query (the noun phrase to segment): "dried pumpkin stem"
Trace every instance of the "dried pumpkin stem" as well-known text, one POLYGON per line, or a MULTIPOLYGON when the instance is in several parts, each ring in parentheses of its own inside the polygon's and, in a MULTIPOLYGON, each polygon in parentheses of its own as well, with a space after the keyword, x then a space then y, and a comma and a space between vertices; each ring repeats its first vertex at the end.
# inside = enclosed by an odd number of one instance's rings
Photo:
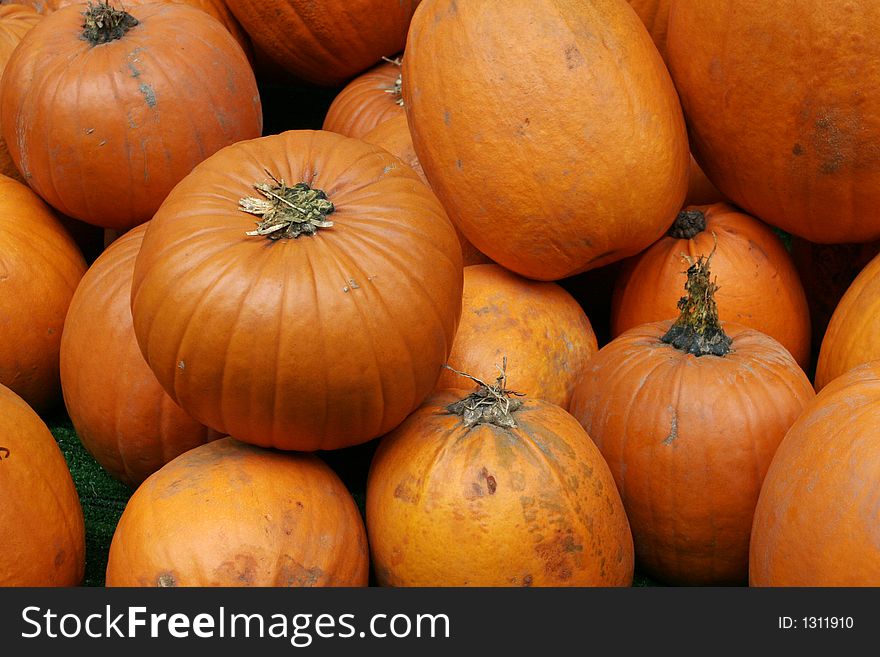
POLYGON ((445 364, 444 367, 478 384, 479 388, 468 396, 446 407, 447 412, 462 417, 464 426, 469 429, 480 424, 493 424, 500 427, 513 428, 517 426, 514 416, 515 412, 521 408, 524 403, 520 400, 510 398, 514 396, 523 396, 523 393, 516 392, 506 388, 507 377, 506 372, 507 360, 505 356, 499 369, 500 373, 496 380, 495 385, 491 385, 469 374, 459 371, 445 364))
POLYGON ((314 235, 319 229, 333 227, 333 222, 326 220, 327 216, 335 211, 335 207, 323 190, 311 188, 306 182, 300 182, 290 186, 267 171, 267 175, 272 178, 273 184, 263 183, 254 183, 253 187, 264 197, 245 197, 239 200, 240 210, 260 217, 256 230, 246 232, 250 236, 265 236, 271 239, 291 238, 295 239, 302 235, 314 235))
POLYGON ((708 257, 701 255, 697 258, 682 256, 688 263, 687 280, 685 285, 686 295, 679 300, 678 307, 681 312, 678 318, 661 340, 680 350, 698 357, 706 355, 724 356, 731 351, 731 339, 724 332, 719 321, 717 307, 714 296, 718 288, 716 282, 710 279, 710 264, 715 252, 715 247, 708 257))
POLYGON ((683 210, 678 215, 668 233, 669 236, 678 239, 691 239, 706 229, 706 221, 705 214, 699 210, 683 210))
POLYGON ((138 20, 123 10, 118 10, 110 6, 109 2, 104 1, 96 4, 91 2, 83 13, 83 30, 81 38, 89 42, 92 46, 120 39, 132 28, 139 24, 138 20))
MULTIPOLYGON (((393 85, 384 89, 385 92, 391 94, 396 104, 400 106, 404 106, 404 101, 402 95, 402 74, 399 73, 393 85)), ((399 57, 392 59, 384 56, 381 58, 386 62, 393 64, 399 67, 403 64, 399 57)))

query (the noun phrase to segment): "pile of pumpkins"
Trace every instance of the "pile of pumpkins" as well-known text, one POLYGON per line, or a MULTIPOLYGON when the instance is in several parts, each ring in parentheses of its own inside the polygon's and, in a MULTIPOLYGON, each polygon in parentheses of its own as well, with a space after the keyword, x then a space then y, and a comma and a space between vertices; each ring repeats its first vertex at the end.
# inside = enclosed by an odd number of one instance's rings
POLYGON ((880 585, 880 199, 880 102, 876 82, 878 4, 795 0, 406 0, 206 0, 126 1, 123 5, 38 0, 0 7, 0 126, 4 174, 0 194, 0 585, 77 585, 84 575, 84 522, 69 469, 40 415, 62 400, 84 446, 109 473, 134 489, 110 546, 107 586, 396 586, 630 586, 636 569, 666 584, 880 585), (321 129, 264 134, 258 78, 340 88, 321 129), (320 453, 376 441, 363 512, 320 453), (82 223, 105 229, 101 254, 88 264, 69 228, 82 223))

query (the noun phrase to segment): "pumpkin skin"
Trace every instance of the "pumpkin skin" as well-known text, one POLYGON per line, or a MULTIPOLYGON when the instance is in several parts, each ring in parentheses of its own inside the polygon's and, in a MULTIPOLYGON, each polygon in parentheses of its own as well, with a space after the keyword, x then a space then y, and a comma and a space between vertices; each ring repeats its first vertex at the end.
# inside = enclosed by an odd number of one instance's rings
POLYGON ((627 0, 645 25, 662 57, 666 60, 666 45, 669 11, 672 0, 627 0))
MULTIPOLYGON (((575 299, 556 283, 527 280, 494 264, 465 267, 462 316, 448 361, 449 366, 489 382, 497 376, 497 366, 507 357, 508 388, 568 409, 573 387, 584 365, 598 350, 597 341, 589 320, 575 299)), ((460 388, 464 380, 455 372, 443 370, 437 388, 460 388)))
POLYGON ((725 202, 724 196, 719 192, 717 188, 706 176, 692 155, 691 154, 688 182, 688 189, 685 201, 685 207, 692 205, 709 205, 717 203, 725 202))
POLYGON ((60 351, 60 372, 65 405, 81 442, 92 455, 111 475, 133 488, 166 463, 182 453, 219 436, 184 413, 164 391, 144 360, 135 338, 130 311, 131 281, 135 261, 146 227, 145 223, 128 232, 108 247, 85 274, 72 299, 65 322, 60 351))
POLYGON ((86 264, 80 251, 50 209, 27 186, 0 174, 0 383, 10 388, 38 412, 44 412, 60 400, 59 351, 65 317, 73 294, 86 269, 86 264))
POLYGON ((119 39, 94 46, 81 37, 83 20, 79 6, 64 7, 45 17, 22 41, 9 61, 3 76, 0 106, 3 116, 3 134, 14 162, 30 186, 61 213, 102 227, 125 230, 149 219, 173 186, 197 163, 228 143, 259 136, 262 128, 262 112, 256 82, 247 57, 225 28, 202 11, 183 4, 161 3, 131 9, 139 23, 119 39))
POLYGON ((685 127, 675 90, 656 48, 635 13, 619 0, 540 0, 536 2, 514 2, 438 0, 421 4, 412 21, 402 68, 403 97, 415 150, 432 187, 454 222, 474 246, 500 265, 534 280, 556 280, 630 256, 660 238, 682 206, 687 188, 688 150, 685 127), (552 100, 539 91, 553 88, 552 100))
POLYGON ((602 451, 617 484, 633 531, 637 565, 643 572, 670 584, 698 585, 744 584, 747 580, 752 518, 764 475, 784 434, 814 395, 810 382, 786 349, 763 333, 729 322, 723 328, 732 341, 732 351, 726 355, 696 357, 659 341, 673 322, 665 321, 634 327, 603 347, 587 364, 572 397, 571 411, 602 451))
POLYGON ((227 5, 248 34, 258 52, 302 81, 324 86, 339 86, 378 63, 383 56, 390 56, 403 50, 411 18, 420 0, 325 0, 318 5, 310 0, 226 0, 227 5))
POLYGON ((529 398, 516 414, 517 428, 504 428, 485 423, 467 429, 459 416, 445 412, 446 407, 468 395, 469 390, 445 390, 436 393, 400 426, 382 439, 372 461, 367 484, 366 517, 375 574, 380 586, 630 586, 633 575, 632 539, 624 510, 608 469, 592 442, 573 418, 558 406, 529 398))
MULTIPOLYGON (((41 17, 34 9, 28 6, 16 4, 0 5, 0 78, 12 52, 27 32, 38 23, 41 17)), ((5 142, 0 135, 0 173, 23 182, 22 177, 11 158, 5 142)))
POLYGON ((246 442, 305 451, 346 447, 380 436, 401 422, 433 390, 450 350, 461 312, 462 276, 461 251, 453 228, 436 198, 412 170, 381 148, 326 131, 291 131, 229 146, 201 164, 175 188, 148 226, 133 277, 132 310, 135 332, 144 357, 162 385, 181 407, 200 422, 246 442), (253 183, 267 180, 267 172, 286 181, 303 181, 323 190, 336 208, 333 227, 295 240, 248 236, 256 218, 239 210, 239 199, 254 195, 253 183))
POLYGON ((349 82, 336 96, 328 109, 322 128, 352 137, 362 138, 374 128, 390 118, 404 114, 403 106, 399 103, 400 97, 399 87, 394 93, 401 68, 399 64, 392 62, 383 62, 349 82))
POLYGON ((712 271, 720 286, 716 296, 720 319, 745 325, 770 335, 790 351, 801 367, 806 369, 810 362, 810 316, 805 293, 794 264, 778 237, 764 224, 726 204, 691 206, 685 210, 704 213, 706 227, 691 238, 677 238, 668 234, 642 253, 626 262, 616 282, 612 305, 612 332, 615 337, 637 325, 677 317, 676 305, 687 277, 681 254, 708 256, 715 247, 712 271))
POLYGON ((4 557, 0 562, 0 587, 19 586, 76 586, 82 581, 85 567, 85 534, 82 510, 73 480, 63 455, 51 433, 37 414, 18 396, 5 386, 0 385, 0 500, 0 548, 4 557))
POLYGON ((869 2, 849 4, 819 0, 774 0, 744 4, 736 0, 679 0, 670 7, 666 56, 687 117, 693 153, 707 175, 727 198, 749 213, 788 232, 818 243, 862 242, 880 238, 880 157, 880 98, 868 91, 879 83, 875 63, 880 56, 880 46, 868 27, 880 22, 880 4, 869 2))
POLYGON ((880 429, 880 360, 853 369, 828 384, 792 426, 779 447, 765 479, 756 510, 751 542, 749 579, 752 586, 880 586, 879 528, 877 521, 877 482, 880 475, 878 464, 880 429))
POLYGON ((106 575, 106 586, 286 586, 367 586, 369 570, 369 557, 364 523, 350 493, 332 469, 314 455, 278 452, 244 444, 227 437, 190 450, 151 475, 134 493, 123 512, 110 545, 106 575))

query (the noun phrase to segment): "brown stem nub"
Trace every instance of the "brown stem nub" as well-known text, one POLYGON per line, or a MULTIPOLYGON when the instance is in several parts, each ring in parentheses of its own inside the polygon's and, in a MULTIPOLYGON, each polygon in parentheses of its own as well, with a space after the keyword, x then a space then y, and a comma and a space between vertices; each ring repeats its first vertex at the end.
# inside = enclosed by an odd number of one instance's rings
POLYGON ((96 4, 91 2, 83 13, 83 31, 81 36, 93 46, 122 38, 130 29, 139 24, 138 20, 123 10, 118 10, 110 6, 109 2, 103 1, 96 4))
POLYGON ((707 258, 701 255, 695 259, 687 256, 683 256, 689 264, 685 289, 687 294, 679 300, 678 307, 681 312, 678 318, 661 340, 680 350, 698 357, 706 355, 724 356, 731 351, 731 339, 724 332, 720 324, 714 295, 718 288, 716 282, 711 280, 709 266, 715 250, 707 258))
POLYGON ((257 229, 246 233, 250 236, 265 236, 271 239, 291 238, 295 239, 302 235, 314 235, 319 229, 332 227, 333 223, 325 218, 336 209, 323 190, 311 188, 307 183, 301 182, 290 186, 267 171, 275 184, 254 183, 253 187, 265 198, 246 197, 239 200, 241 210, 258 216, 262 219, 257 222, 257 229))
POLYGON ((678 215, 668 233, 669 236, 678 239, 691 239, 706 229, 706 221, 705 214, 699 210, 683 210, 678 215))
POLYGON ((457 370, 447 365, 443 365, 448 369, 477 383, 479 388, 468 396, 446 407, 447 412, 462 417, 464 426, 469 429, 480 424, 492 424, 505 428, 513 428, 517 426, 514 413, 522 407, 523 401, 510 398, 514 396, 522 396, 524 394, 506 389, 506 366, 507 362, 505 356, 499 369, 500 373, 496 380, 495 385, 491 385, 473 376, 457 370))

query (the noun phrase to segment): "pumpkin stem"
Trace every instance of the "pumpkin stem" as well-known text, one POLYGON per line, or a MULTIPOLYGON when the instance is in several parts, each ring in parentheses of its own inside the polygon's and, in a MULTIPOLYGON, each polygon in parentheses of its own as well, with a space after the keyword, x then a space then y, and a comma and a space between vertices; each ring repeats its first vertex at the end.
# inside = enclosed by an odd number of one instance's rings
POLYGON ((465 398, 447 406, 446 412, 462 417, 464 426, 469 429, 480 424, 492 424, 505 428, 513 428, 517 426, 513 413, 522 407, 523 402, 510 396, 522 396, 524 394, 506 389, 507 376, 506 372, 507 360, 505 356, 499 369, 500 373, 496 380, 495 385, 491 385, 469 374, 457 370, 447 365, 443 366, 448 369, 477 383, 479 388, 465 398))
POLYGON ((678 239, 690 239, 706 229, 706 221, 705 214, 700 210, 684 210, 679 213, 668 233, 669 236, 678 239))
POLYGON ((285 238, 297 238, 301 235, 314 235, 319 229, 332 227, 333 223, 325 218, 335 210, 333 203, 328 200, 325 192, 319 189, 312 189, 306 182, 300 182, 290 186, 267 171, 275 184, 254 183, 253 187, 262 194, 264 198, 248 197, 240 199, 240 210, 259 216, 262 220, 257 223, 257 229, 246 233, 250 236, 264 236, 274 240, 285 238))
POLYGON ((714 296, 718 288, 717 283, 711 280, 709 267, 718 242, 707 258, 701 255, 696 259, 682 254, 689 265, 685 287, 687 294, 679 300, 678 307, 681 312, 678 318, 661 340, 680 350, 698 357, 706 355, 724 356, 731 351, 731 339, 724 332, 719 321, 717 307, 714 296))
MULTIPOLYGON (((400 106, 404 106, 404 101, 402 95, 402 74, 399 73, 395 81, 392 86, 384 89, 385 92, 391 94, 396 104, 400 106)), ((398 57, 393 59, 383 56, 382 59, 386 62, 393 64, 399 67, 402 65, 402 60, 398 57)))
POLYGON ((93 46, 122 38, 130 29, 139 24, 138 20, 123 10, 114 9, 106 0, 95 4, 90 1, 87 8, 82 14, 84 18, 82 26, 83 30, 81 38, 87 41, 93 46))

